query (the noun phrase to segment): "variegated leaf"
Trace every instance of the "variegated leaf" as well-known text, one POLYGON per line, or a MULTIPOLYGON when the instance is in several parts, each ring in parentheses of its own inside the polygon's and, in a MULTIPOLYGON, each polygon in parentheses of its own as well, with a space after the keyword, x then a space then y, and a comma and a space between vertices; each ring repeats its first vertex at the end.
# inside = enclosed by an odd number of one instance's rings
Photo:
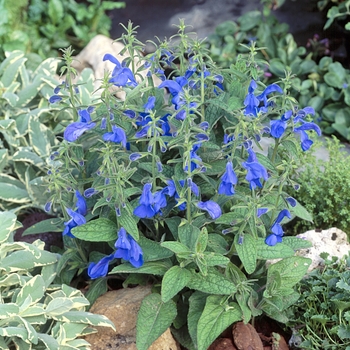
POLYGON ((33 152, 27 149, 22 149, 18 151, 13 155, 12 160, 15 162, 24 162, 36 165, 37 166, 42 166, 44 163, 43 159, 33 152))
POLYGON ((36 276, 32 278, 28 281, 25 284, 21 289, 16 298, 16 304, 21 306, 27 296, 30 295, 32 299, 33 304, 38 302, 44 296, 45 290, 45 284, 43 279, 41 275, 36 275, 36 276))
POLYGON ((0 230, 0 243, 2 243, 8 240, 8 238, 15 227, 17 218, 15 214, 11 212, 0 212, 0 223, 1 221, 0 230))
POLYGON ((30 199, 27 191, 14 185, 5 183, 0 183, 0 199, 10 202, 15 203, 26 203, 30 201, 30 199))

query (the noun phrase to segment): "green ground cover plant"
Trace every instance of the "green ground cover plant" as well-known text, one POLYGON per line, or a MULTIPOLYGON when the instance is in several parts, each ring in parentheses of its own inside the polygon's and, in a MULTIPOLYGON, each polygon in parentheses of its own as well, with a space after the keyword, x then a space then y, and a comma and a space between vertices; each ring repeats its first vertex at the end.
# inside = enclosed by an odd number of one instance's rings
MULTIPOLYGON (((349 207, 350 180, 349 178, 350 166, 349 157, 343 146, 337 138, 326 139, 325 145, 329 153, 329 159, 317 159, 313 154, 307 154, 303 160, 302 169, 297 177, 300 185, 300 189, 292 194, 311 214, 313 218, 313 223, 298 220, 290 225, 291 229, 294 233, 298 233, 315 228, 322 229, 327 229, 331 227, 336 227, 342 230, 348 234, 350 233, 350 214, 349 207)), ((318 142, 317 147, 323 146, 322 142, 318 142)))
POLYGON ((107 16, 106 11, 125 7, 125 2, 113 1, 89 0, 82 2, 78 2, 74 0, 21 0, 17 1, 7 0, 0 0, 0 7, 1 16, 0 21, 0 59, 2 60, 6 51, 10 52, 16 50, 20 50, 26 53, 37 53, 43 58, 56 57, 60 48, 71 45, 77 50, 81 50, 92 38, 98 34, 103 34, 109 37, 109 31, 111 28, 111 19, 107 16))
POLYGON ((322 349, 333 350, 346 350, 350 349, 350 304, 349 300, 350 294, 349 278, 350 268, 350 261, 349 256, 340 257, 328 257, 328 254, 324 253, 320 256, 325 259, 325 267, 313 270, 308 276, 298 283, 298 289, 301 295, 298 301, 290 307, 290 320, 286 325, 294 329, 293 342, 298 348, 314 350, 322 349))
MULTIPOLYGON (((310 242, 294 237, 284 237, 283 223, 295 216, 311 221, 311 215, 288 193, 298 185, 293 177, 300 163, 299 159, 313 144, 310 134, 315 132, 320 135, 320 128, 310 120, 315 111, 312 107, 299 108, 298 103, 289 93, 291 83, 288 77, 267 86, 260 79, 263 75, 257 55, 260 49, 251 45, 228 70, 220 68, 211 60, 204 43, 188 36, 184 23, 180 21, 178 34, 170 40, 157 43, 155 52, 144 58, 144 64, 136 68, 134 58, 140 56, 143 46, 135 36, 136 32, 130 23, 121 39, 129 55, 121 62, 109 53, 103 57, 116 67, 105 76, 97 93, 86 104, 81 100, 80 87, 73 84, 72 50, 64 50, 65 66, 63 70, 65 83, 57 86, 49 100, 54 107, 72 110, 75 119, 64 128, 62 142, 53 149, 47 180, 49 199, 45 206, 46 211, 59 207, 63 215, 61 223, 56 222, 54 229, 61 228, 65 244, 59 267, 60 281, 67 284, 87 272, 90 279, 87 297, 91 302, 106 291, 108 279, 115 278, 123 281, 123 286, 153 283, 153 293, 143 301, 137 320, 137 346, 139 350, 146 350, 170 325, 177 340, 187 348, 205 350, 226 327, 239 320, 246 322, 261 315, 267 315, 281 322, 287 322, 286 309, 300 297, 293 287, 306 273, 311 260, 294 255, 296 250, 310 246, 310 242), (271 137, 274 141, 266 156, 259 151, 262 137, 271 137), (266 267, 266 259, 283 259, 266 267), (161 84, 155 87, 152 75, 161 79, 161 84), (163 70, 170 67, 173 73, 166 78, 163 70), (126 98, 116 99, 116 92, 124 92, 126 98), (145 78, 140 78, 143 71, 147 73, 145 78)), ((49 221, 44 228, 51 232, 49 221)))
POLYGON ((259 11, 252 11, 243 15, 235 22, 231 21, 222 23, 216 28, 215 33, 208 38, 208 44, 210 53, 214 60, 224 67, 228 67, 236 62, 239 53, 247 53, 250 43, 255 41, 257 46, 263 48, 258 54, 257 62, 264 71, 264 82, 267 84, 275 82, 284 77, 290 76, 291 89, 290 94, 298 100, 301 107, 312 106, 315 110, 314 121, 318 123, 324 133, 329 135, 333 134, 350 141, 350 116, 348 110, 350 103, 350 77, 349 70, 340 63, 327 56, 323 56, 328 42, 314 38, 309 42, 314 51, 308 52, 304 46, 298 46, 292 34, 288 32, 288 26, 284 23, 279 23, 272 14, 265 16, 259 11), (264 62, 266 61, 270 62, 267 66, 264 62))

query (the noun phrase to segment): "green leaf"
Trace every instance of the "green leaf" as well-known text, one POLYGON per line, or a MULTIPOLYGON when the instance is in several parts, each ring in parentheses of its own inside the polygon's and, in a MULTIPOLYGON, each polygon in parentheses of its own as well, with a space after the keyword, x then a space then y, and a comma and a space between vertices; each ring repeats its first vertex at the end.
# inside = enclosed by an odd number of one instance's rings
POLYGON ((186 224, 179 227, 178 229, 178 233, 180 242, 187 246, 191 251, 195 251, 200 234, 200 229, 188 223, 186 223, 186 224))
POLYGON ((17 218, 15 214, 14 213, 5 211, 6 212, 0 212, 0 223, 1 221, 0 230, 0 243, 3 243, 7 241, 12 231, 15 229, 16 225, 17 218))
POLYGON ((203 255, 203 259, 205 260, 206 264, 206 266, 225 266, 229 263, 230 259, 229 258, 216 253, 210 252, 205 252, 203 255))
POLYGON ((62 315, 69 311, 73 308, 73 302, 68 298, 62 297, 58 297, 50 301, 46 308, 46 314, 51 317, 55 319, 56 317, 57 316, 62 315))
POLYGON ((230 295, 236 292, 236 288, 234 284, 219 273, 212 270, 209 270, 206 276, 204 276, 200 273, 195 273, 197 272, 192 271, 192 275, 191 280, 187 283, 187 287, 191 289, 197 290, 202 292, 210 294, 225 295, 230 295))
POLYGON ((110 274, 117 273, 135 273, 150 274, 163 276, 171 267, 172 265, 168 260, 164 260, 162 261, 155 261, 145 262, 140 268, 136 268, 132 266, 132 265, 128 263, 124 263, 113 268, 110 274))
POLYGON ((166 331, 166 330, 171 324, 177 315, 176 304, 171 300, 165 303, 161 299, 161 295, 154 293, 145 297, 142 302, 138 315, 136 327, 137 328, 136 339, 136 345, 138 350, 147 350, 156 339, 166 331))
POLYGON ((234 303, 224 303, 227 299, 226 297, 214 296, 207 296, 206 304, 202 314, 198 322, 197 337, 198 346, 198 350, 206 350, 217 337, 227 328, 235 322, 241 320, 242 314, 238 304, 234 303))
POLYGON ((125 229, 137 242, 139 239, 139 232, 136 220, 132 213, 132 210, 127 206, 126 208, 121 210, 121 216, 118 216, 117 219, 120 226, 125 228, 125 229))
POLYGON ((177 254, 191 254, 191 250, 185 245, 179 242, 173 241, 167 241, 161 243, 161 246, 168 249, 177 254))
POLYGON ((64 14, 64 10, 62 2, 59 0, 49 0, 48 7, 48 14, 50 18, 54 24, 58 24, 63 18, 64 14))
POLYGON ((63 222, 59 219, 54 218, 50 218, 39 222, 27 228, 22 234, 22 236, 28 235, 31 234, 36 234, 48 232, 62 232, 63 230, 63 222))
POLYGON ((282 283, 280 289, 281 291, 285 290, 289 290, 291 288, 304 277, 311 263, 311 259, 301 257, 293 256, 294 257, 289 257, 282 260, 269 266, 268 268, 267 279, 271 278, 275 272, 279 274, 281 278, 282 283))
MULTIPOLYGON (((8 64, 1 78, 2 83, 5 88, 11 85, 16 79, 19 73, 19 70, 22 65, 24 65, 27 59, 23 57, 16 57, 9 56, 5 61, 7 63, 6 61, 9 60, 8 64)), ((25 54, 21 53, 21 56, 25 54)))
POLYGON ((177 240, 178 238, 178 229, 180 225, 181 221, 181 219, 182 218, 174 216, 176 217, 167 218, 166 221, 166 223, 174 238, 175 239, 177 240))
POLYGON ((185 287, 191 278, 191 272, 186 269, 179 266, 174 266, 166 272, 163 278, 161 288, 161 293, 162 301, 166 303, 180 291, 185 287))
POLYGON ((138 243, 141 247, 143 252, 143 258, 145 262, 150 261, 162 260, 163 259, 169 258, 174 255, 173 254, 168 248, 162 247, 160 243, 151 240, 144 237, 140 237, 138 243))
POLYGON ((295 207, 291 207, 289 208, 291 213, 300 218, 308 221, 313 222, 313 220, 312 216, 307 210, 304 206, 303 206, 297 201, 296 201, 297 203, 295 207))
POLYGON ((257 253, 257 258, 266 260, 271 259, 276 259, 289 257, 294 256, 295 252, 293 248, 286 244, 282 243, 278 243, 274 246, 270 246, 265 243, 265 239, 259 237, 256 243, 257 253))
POLYGON ((189 333, 193 342, 197 349, 197 330, 198 322, 205 307, 207 294, 205 294, 199 291, 195 291, 191 296, 189 299, 189 305, 188 318, 187 316, 188 322, 188 327, 189 333))
POLYGON ((237 243, 239 239, 238 235, 235 236, 234 243, 237 253, 247 273, 250 274, 254 272, 256 268, 257 250, 257 241, 253 236, 249 234, 245 234, 243 238, 243 240, 242 244, 237 243))
POLYGON ((312 247, 312 243, 309 241, 305 239, 300 238, 291 236, 286 236, 282 238, 282 240, 283 244, 287 245, 295 251, 301 249, 311 248, 312 247))
POLYGON ((78 238, 85 241, 96 242, 105 242, 112 241, 117 239, 117 225, 112 221, 108 219, 104 218, 98 218, 87 223, 76 227, 72 229, 73 235, 78 238))

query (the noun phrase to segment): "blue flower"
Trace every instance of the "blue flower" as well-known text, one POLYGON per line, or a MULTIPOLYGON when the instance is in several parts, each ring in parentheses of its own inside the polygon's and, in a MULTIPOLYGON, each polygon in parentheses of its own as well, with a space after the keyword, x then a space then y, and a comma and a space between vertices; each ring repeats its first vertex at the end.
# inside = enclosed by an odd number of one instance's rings
POLYGON ((254 152, 250 147, 248 150, 249 156, 246 162, 243 162, 242 165, 244 168, 248 170, 247 174, 245 179, 250 183, 250 188, 254 190, 257 186, 258 187, 262 188, 262 185, 260 181, 261 178, 265 180, 265 182, 268 178, 268 176, 266 168, 258 162, 256 156, 254 152))
POLYGON ((292 197, 287 197, 286 200, 292 207, 295 207, 297 205, 297 201, 292 197))
POLYGON ((91 129, 95 127, 96 123, 91 122, 90 111, 89 109, 83 109, 85 110, 80 110, 79 109, 78 114, 80 118, 78 122, 74 122, 67 126, 64 132, 64 139, 68 141, 69 142, 73 142, 77 140, 84 132, 91 129))
POLYGON ((116 65, 111 75, 112 76, 110 80, 108 81, 110 82, 117 86, 129 86, 136 87, 137 85, 134 75, 130 68, 126 67, 121 64, 120 63, 117 58, 116 58, 110 54, 105 54, 104 58, 103 56, 103 61, 107 60, 115 64, 116 65))
POLYGON ((254 91, 258 85, 256 83, 253 79, 250 84, 248 89, 248 93, 245 98, 244 102, 244 106, 246 107, 244 110, 244 114, 247 115, 252 115, 256 117, 257 117, 258 109, 260 102, 256 96, 254 95, 254 91))
POLYGON ((252 80, 250 84, 248 89, 248 93, 244 101, 244 107, 245 105, 244 114, 247 115, 251 115, 257 118, 258 112, 262 112, 267 113, 267 107, 270 105, 267 100, 267 95, 273 92, 283 93, 283 90, 276 84, 272 84, 266 87, 264 91, 259 95, 255 97, 254 92, 257 87, 256 81, 252 80))
MULTIPOLYGON (((190 152, 189 159, 190 157, 190 162, 191 172, 192 172, 196 169, 201 167, 201 165, 197 163, 200 162, 202 162, 202 159, 197 155, 196 151, 201 147, 201 143, 193 145, 193 146, 190 152), (193 159, 198 161, 199 162, 195 162, 191 160, 193 159)), ((188 164, 186 164, 184 170, 186 172, 188 172, 188 164)))
POLYGON ((147 103, 143 106, 145 110, 145 112, 150 112, 155 106, 155 102, 156 100, 155 96, 151 96, 149 97, 148 98, 148 99, 147 103))
POLYGON ((98 262, 97 263, 91 262, 88 267, 88 274, 91 279, 94 279, 106 276, 108 272, 109 262, 115 258, 113 252, 112 254, 104 257, 98 262))
POLYGON ((63 98, 57 95, 54 95, 49 98, 49 103, 54 104, 61 101, 62 99, 63 98))
POLYGON ((221 178, 221 182, 219 186, 218 193, 221 194, 229 196, 234 195, 235 191, 234 192, 234 187, 237 183, 237 177, 233 169, 233 165, 231 161, 228 161, 226 165, 226 170, 224 174, 223 174, 221 178))
POLYGON ((87 214, 87 204, 84 197, 82 196, 78 190, 76 190, 75 193, 77 199, 76 208, 77 208, 76 211, 80 214, 84 216, 87 214))
POLYGON ((258 208, 257 211, 257 215, 258 219, 260 217, 267 212, 268 212, 269 209, 267 208, 258 208))
POLYGON ((153 196, 151 191, 152 185, 151 183, 146 183, 143 188, 143 190, 139 201, 140 205, 134 209, 133 214, 141 218, 150 218, 154 216, 156 214, 152 204, 153 204, 153 196))
POLYGON ((188 84, 188 81, 186 77, 178 77, 174 79, 176 80, 166 80, 161 83, 158 87, 159 88, 168 88, 169 91, 173 98, 172 97, 172 102, 174 105, 176 110, 178 110, 181 106, 185 104, 184 98, 183 87, 188 84))
POLYGON ((98 193, 98 190, 97 190, 93 188, 89 188, 84 191, 84 196, 87 198, 89 198, 94 195, 98 193))
POLYGON ((112 127, 112 132, 109 132, 102 135, 104 141, 108 141, 117 143, 121 143, 124 148, 126 147, 126 136, 125 131, 121 128, 114 125, 112 127))
POLYGON ((283 135, 287 127, 287 123, 281 119, 277 119, 279 120, 271 120, 270 123, 271 130, 270 133, 272 137, 279 138, 283 135))
POLYGON ((216 202, 209 200, 205 202, 201 201, 200 200, 197 204, 197 207, 208 212, 210 216, 213 220, 215 220, 221 216, 222 214, 221 208, 220 207, 216 202))
POLYGON ((306 130, 314 130, 320 137, 321 135, 321 131, 319 127, 319 126, 314 123, 310 122, 305 122, 305 123, 298 127, 294 128, 294 132, 298 133, 300 134, 301 142, 301 147, 303 151, 305 151, 309 150, 313 143, 313 142, 310 138, 309 140, 308 133, 307 135, 306 130))
POLYGON ((143 253, 141 248, 131 235, 130 236, 122 226, 118 233, 118 238, 115 244, 116 251, 114 254, 114 258, 121 258, 125 260, 130 262, 135 268, 140 268, 143 264, 143 253))
POLYGON ((68 208, 66 208, 66 210, 68 214, 71 218, 68 222, 64 222, 65 227, 66 226, 62 234, 70 237, 75 238, 73 234, 71 233, 71 229, 78 226, 82 225, 86 223, 86 220, 84 216, 68 208))
POLYGON ((66 208, 66 210, 71 219, 63 224, 66 226, 63 232, 63 235, 67 235, 70 237, 74 238, 74 236, 71 232, 71 229, 86 223, 86 220, 84 216, 86 215, 87 211, 87 206, 86 202, 84 198, 80 193, 80 192, 76 190, 75 193, 77 199, 75 212, 71 208, 66 208))
POLYGON ((265 243, 270 246, 274 246, 277 243, 281 243, 284 232, 280 223, 281 223, 285 216, 286 217, 291 218, 291 214, 290 213, 287 209, 283 209, 278 215, 278 216, 275 221, 271 227, 271 230, 272 234, 271 234, 265 239, 265 243))

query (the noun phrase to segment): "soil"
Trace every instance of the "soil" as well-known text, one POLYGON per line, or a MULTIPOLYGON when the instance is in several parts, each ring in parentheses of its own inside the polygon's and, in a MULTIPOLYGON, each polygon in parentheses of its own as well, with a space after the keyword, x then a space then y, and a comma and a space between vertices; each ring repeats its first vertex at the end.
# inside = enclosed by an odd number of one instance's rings
POLYGON ((49 232, 37 234, 31 234, 23 236, 23 232, 28 228, 39 222, 47 219, 54 218, 54 217, 42 212, 30 212, 25 214, 21 217, 19 217, 19 221, 22 223, 23 227, 17 230, 14 237, 14 241, 20 241, 29 243, 33 243, 35 240, 39 239, 45 242, 45 250, 50 251, 52 246, 55 246, 63 249, 62 233, 58 232, 49 232))

